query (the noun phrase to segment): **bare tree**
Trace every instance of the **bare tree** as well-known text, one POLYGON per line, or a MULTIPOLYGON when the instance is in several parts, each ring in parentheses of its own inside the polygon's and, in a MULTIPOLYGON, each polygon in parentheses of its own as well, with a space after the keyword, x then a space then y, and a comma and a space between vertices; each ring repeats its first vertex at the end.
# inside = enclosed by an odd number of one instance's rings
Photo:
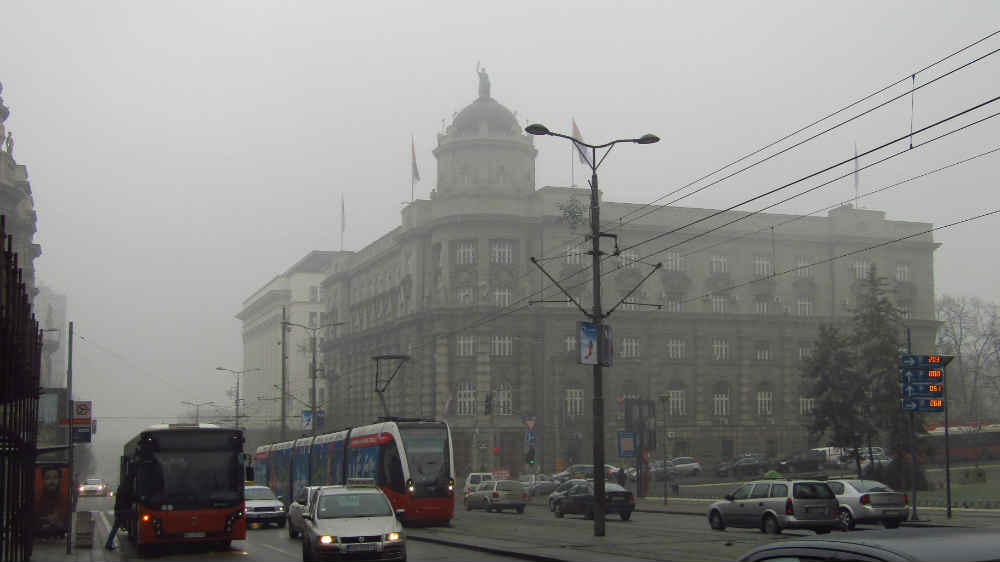
POLYGON ((984 391, 996 395, 1000 388, 1000 374, 997 370, 997 360, 1000 356, 1000 341, 997 336, 1000 329, 1000 310, 997 305, 974 297, 955 297, 943 294, 936 302, 938 320, 942 322, 939 337, 939 344, 943 352, 954 355, 955 359, 948 369, 948 392, 950 401, 958 407, 956 421, 977 422, 989 413, 983 411, 984 391))

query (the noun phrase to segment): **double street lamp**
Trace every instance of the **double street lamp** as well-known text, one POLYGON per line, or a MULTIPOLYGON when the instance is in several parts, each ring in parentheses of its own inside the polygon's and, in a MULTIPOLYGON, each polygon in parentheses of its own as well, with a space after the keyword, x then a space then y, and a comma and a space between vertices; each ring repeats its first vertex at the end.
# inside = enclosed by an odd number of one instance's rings
POLYGON ((601 299, 601 261, 600 238, 607 235, 601 232, 599 217, 599 198, 597 170, 614 146, 619 143, 652 144, 660 140, 656 135, 646 134, 638 138, 614 140, 600 145, 593 145, 568 135, 551 131, 545 126, 537 123, 526 126, 525 131, 532 135, 560 137, 572 141, 582 158, 592 171, 590 186, 591 193, 590 219, 592 248, 593 302, 592 310, 588 315, 595 327, 598 340, 598 360, 593 366, 593 384, 594 388, 593 407, 593 450, 595 507, 594 514, 594 536, 605 536, 605 517, 606 509, 605 486, 604 417, 604 408, 602 374, 602 363, 609 358, 601 357, 605 349, 603 326, 605 315, 602 310, 601 299), (597 150, 607 148, 598 161, 597 150))
POLYGON ((180 403, 194 407, 196 415, 195 424, 200 424, 200 407, 208 405, 213 405, 216 403, 213 401, 196 402, 186 401, 181 401, 180 403))
MULTIPOLYGON (((316 381, 317 377, 317 331, 324 329, 344 325, 346 322, 339 322, 326 324, 319 326, 308 326, 301 324, 285 321, 282 322, 283 327, 296 327, 301 328, 310 332, 311 349, 312 359, 310 369, 310 376, 312 380, 311 403, 311 432, 314 437, 317 433, 318 418, 317 407, 317 385, 316 381)), ((281 396, 284 404, 285 397, 281 396)), ((284 424, 284 418, 281 423, 284 424)))
POLYGON ((240 413, 239 415, 240 393, 240 382, 239 377, 240 375, 252 372, 263 371, 259 368, 244 369, 239 371, 219 366, 216 370, 230 373, 234 375, 236 380, 235 409, 234 414, 235 422, 235 426, 238 430, 240 427, 239 421, 240 413))

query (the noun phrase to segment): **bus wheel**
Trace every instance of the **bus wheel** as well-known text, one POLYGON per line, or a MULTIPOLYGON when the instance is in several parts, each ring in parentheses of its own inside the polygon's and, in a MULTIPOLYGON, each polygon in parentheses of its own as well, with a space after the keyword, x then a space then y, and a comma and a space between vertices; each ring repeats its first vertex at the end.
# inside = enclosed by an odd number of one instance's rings
POLYGON ((232 549, 231 548, 232 539, 228 540, 219 541, 216 546, 218 550, 223 551, 232 549))

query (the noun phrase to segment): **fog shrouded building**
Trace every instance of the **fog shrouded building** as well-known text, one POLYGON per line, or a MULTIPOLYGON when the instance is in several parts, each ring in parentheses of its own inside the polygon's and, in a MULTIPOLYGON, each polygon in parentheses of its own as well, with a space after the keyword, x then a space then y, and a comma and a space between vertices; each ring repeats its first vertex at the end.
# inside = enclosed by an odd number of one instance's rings
MULTIPOLYGON (((18 256, 18 262, 29 298, 35 299, 36 293, 34 259, 41 255, 41 246, 33 242, 37 219, 26 165, 16 163, 14 156, 14 142, 12 133, 8 130, 5 123, 11 112, 0 97, 0 214, 5 217, 5 231, 12 241, 12 249, 18 256)), ((0 95, 3 90, 4 85, 0 84, 0 95)))
MULTIPOLYGON (((366 247, 333 260, 320 285, 327 321, 347 324, 324 335, 323 354, 329 385, 328 428, 367 423, 384 414, 375 390, 375 354, 407 354, 411 357, 388 388, 387 400, 392 416, 445 417, 453 429, 457 470, 503 468, 516 472, 524 468, 526 420, 534 419, 537 459, 543 470, 591 459, 592 370, 577 364, 576 323, 585 318, 528 260, 536 256, 557 279, 575 276, 563 283, 589 310, 591 291, 586 235, 589 190, 560 187, 535 188, 535 146, 512 112, 491 97, 489 79, 482 73, 478 95, 438 137, 436 187, 428 200, 415 200, 401 211, 401 224, 366 247), (492 412, 484 411, 487 394, 492 398, 492 412)), ((886 220, 884 212, 841 207, 822 217, 806 217, 781 226, 791 215, 760 214, 645 260, 639 259, 742 214, 732 212, 606 260, 602 296, 606 311, 638 283, 658 260, 664 264, 629 300, 663 307, 623 305, 608 319, 614 330, 615 363, 604 375, 607 462, 617 465, 615 431, 624 428, 623 400, 629 396, 657 401, 657 456, 693 455, 708 463, 749 451, 786 455, 809 444, 804 426, 812 404, 800 381, 800 368, 821 322, 848 318, 860 283, 873 263, 887 278, 913 329, 913 349, 932 349, 936 327, 933 304, 933 239, 926 234, 827 264, 815 262, 928 228, 929 224, 886 220), (793 274, 773 275, 799 266, 793 274)), ((714 212, 709 209, 670 207, 625 222, 618 239, 623 247, 714 212)), ((602 201, 601 215, 610 230, 639 204, 602 201)))

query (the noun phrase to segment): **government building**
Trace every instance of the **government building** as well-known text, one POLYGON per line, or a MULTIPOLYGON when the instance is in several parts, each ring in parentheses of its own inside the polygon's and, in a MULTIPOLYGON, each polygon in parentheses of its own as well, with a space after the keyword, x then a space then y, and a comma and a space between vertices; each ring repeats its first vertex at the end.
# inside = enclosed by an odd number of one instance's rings
MULTIPOLYGON (((375 390, 376 355, 409 355, 384 394, 390 416, 444 418, 452 425, 456 471, 504 468, 516 473, 524 469, 526 445, 532 437, 540 469, 549 472, 574 462, 591 462, 593 369, 578 364, 577 322, 586 318, 529 260, 533 257, 588 310, 592 299, 588 228, 589 189, 535 186, 535 145, 511 112, 492 97, 489 80, 482 74, 477 96, 436 139, 437 185, 427 200, 416 200, 402 209, 400 225, 357 252, 323 253, 328 263, 318 282, 322 311, 315 323, 344 325, 323 330, 321 348, 327 430, 370 422, 386 413, 375 390)), ((811 445, 806 428, 813 402, 801 385, 801 367, 821 323, 848 319, 860 285, 873 264, 886 279, 913 332, 913 349, 933 349, 937 325, 934 320, 933 239, 928 233, 841 259, 830 258, 929 229, 928 223, 887 220, 884 212, 842 206, 821 217, 729 212, 615 255, 615 241, 605 239, 602 298, 607 312, 662 262, 662 266, 610 315, 614 348, 613 366, 604 370, 606 462, 618 465, 616 432, 624 428, 623 400, 636 397, 656 402, 656 458, 693 455, 707 465, 748 452, 786 456, 811 445), (709 233, 714 227, 741 217, 746 219, 709 233)), ((677 207, 649 208, 637 203, 601 201, 601 219, 623 248, 717 212, 710 209, 677 207)), ((393 374, 394 362, 382 362, 381 375, 393 374)), ((278 327, 260 344, 274 346, 278 327)), ((249 299, 243 314, 257 305, 249 299)))

